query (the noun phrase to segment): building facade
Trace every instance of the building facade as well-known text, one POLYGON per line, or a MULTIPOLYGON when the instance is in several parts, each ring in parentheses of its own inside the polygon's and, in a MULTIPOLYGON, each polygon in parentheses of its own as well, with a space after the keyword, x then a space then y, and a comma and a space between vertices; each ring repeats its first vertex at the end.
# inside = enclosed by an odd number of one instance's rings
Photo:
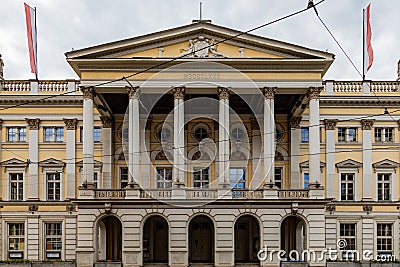
POLYGON ((75 261, 77 266, 101 266, 113 262, 127 266, 282 266, 325 266, 343 259, 357 259, 368 262, 373 259, 399 257, 399 128, 399 81, 331 81, 322 79, 335 58, 332 54, 240 32, 213 24, 209 21, 196 21, 188 25, 155 33, 66 53, 66 58, 81 80, 49 81, 2 81, 0 94, 1 228, 0 256, 2 260, 24 259, 34 261, 60 260, 75 261), (329 250, 338 250, 337 259, 326 256, 329 250), (367 250, 370 258, 362 258, 367 250))

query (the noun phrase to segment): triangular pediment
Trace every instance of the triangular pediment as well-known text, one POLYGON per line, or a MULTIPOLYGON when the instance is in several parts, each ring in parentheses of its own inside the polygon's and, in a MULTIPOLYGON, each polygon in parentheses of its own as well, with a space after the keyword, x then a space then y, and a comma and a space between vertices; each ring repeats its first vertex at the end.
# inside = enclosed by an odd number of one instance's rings
POLYGON ((359 162, 351 159, 347 159, 347 160, 342 161, 336 164, 336 167, 341 168, 358 168, 362 166, 362 163, 359 162))
POLYGON ((53 158, 49 158, 49 159, 44 160, 39 163, 39 166, 46 167, 61 167, 65 166, 65 164, 64 162, 53 158))
POLYGON ((323 67, 327 69, 332 62, 334 56, 329 53, 307 48, 292 44, 238 31, 224 27, 205 22, 196 22, 188 25, 132 38, 91 47, 73 51, 66 53, 67 59, 77 72, 78 68, 74 65, 74 61, 87 59, 104 60, 123 60, 134 59, 144 59, 175 58, 180 57, 185 58, 203 58, 222 59, 226 58, 247 59, 266 59, 277 60, 281 59, 300 60, 322 60, 326 66, 323 67))
POLYGON ((7 160, 2 162, 1 165, 5 167, 26 167, 28 165, 26 161, 24 161, 14 158, 7 160))
MULTIPOLYGON (((305 169, 309 168, 309 161, 306 161, 302 162, 299 164, 300 168, 307 168, 305 169)), ((325 166, 326 164, 324 162, 320 162, 320 166, 321 168, 325 166)))
MULTIPOLYGON (((95 160, 94 161, 94 167, 102 167, 102 165, 103 163, 99 161, 95 160)), ((83 167, 83 160, 82 160, 78 162, 75 164, 79 167, 83 167)))
POLYGON ((395 168, 399 166, 399 163, 393 161, 388 159, 384 159, 384 160, 374 163, 373 166, 375 168, 395 168))

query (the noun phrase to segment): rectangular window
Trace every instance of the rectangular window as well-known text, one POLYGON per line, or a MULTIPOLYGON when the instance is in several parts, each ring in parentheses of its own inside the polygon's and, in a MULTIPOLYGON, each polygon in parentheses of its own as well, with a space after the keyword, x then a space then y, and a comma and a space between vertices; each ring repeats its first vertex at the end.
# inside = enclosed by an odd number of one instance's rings
POLYGON ((100 142, 101 140, 101 128, 99 127, 94 127, 94 142, 100 142))
POLYGON ((280 189, 282 189, 283 175, 283 169, 281 168, 275 168, 275 186, 280 189))
POLYGON ((341 200, 354 200, 354 190, 355 186, 354 184, 355 180, 354 178, 354 174, 341 174, 341 200))
POLYGON ((309 186, 309 173, 305 173, 303 175, 304 187, 306 190, 309 186))
POLYGON ((245 168, 230 168, 230 187, 233 189, 244 189, 245 187, 245 168))
POLYGON ((13 200, 23 200, 23 173, 11 173, 9 177, 10 179, 10 199, 13 200))
POLYGON ((48 127, 44 128, 44 141, 49 142, 63 142, 64 140, 64 128, 62 127, 48 127))
POLYGON ((393 128, 385 128, 381 127, 379 128, 374 128, 374 134, 375 142, 393 142, 393 128))
POLYGON ((24 127, 9 127, 11 128, 7 128, 7 140, 10 142, 25 142, 26 140, 26 128, 24 127))
POLYGON ((194 168, 193 179, 193 184, 195 188, 208 188, 209 184, 209 168, 194 168))
POLYGON ((62 223, 46 223, 45 226, 45 231, 46 235, 45 240, 45 252, 46 258, 50 260, 55 259, 61 259, 62 243, 62 223))
POLYGON ((339 233, 340 231, 340 240, 346 240, 346 246, 339 249, 342 251, 342 258, 346 260, 349 259, 354 259, 354 253, 353 253, 356 249, 356 224, 354 223, 341 223, 339 233))
POLYGON ((126 188, 128 185, 129 180, 128 179, 128 168, 124 167, 125 168, 120 168, 120 184, 121 188, 126 188))
POLYGON ((157 171, 157 188, 171 188, 172 186, 172 168, 170 167, 161 167, 156 169, 157 171))
MULTIPOLYGON (((101 127, 96 126, 95 128, 94 126, 93 133, 93 138, 94 142, 101 142, 101 127)), ((80 141, 83 142, 84 134, 83 127, 80 127, 80 141)))
POLYGON ((387 201, 391 199, 391 174, 378 174, 378 182, 377 186, 378 194, 378 200, 383 201, 387 201))
POLYGON ((393 225, 388 223, 378 223, 377 226, 377 254, 381 256, 381 255, 392 256, 393 254, 393 238, 392 231, 393 225))
POLYGON ((357 142, 357 128, 355 127, 339 127, 338 130, 338 142, 357 142))
POLYGON ((309 128, 307 127, 301 127, 301 142, 309 142, 309 128))
POLYGON ((46 174, 47 180, 47 200, 60 200, 61 198, 61 194, 60 196, 61 190, 61 186, 60 173, 48 173, 46 174))
POLYGON ((24 234, 25 230, 24 223, 9 223, 8 226, 8 258, 11 259, 23 259, 25 235, 24 234))
POLYGON ((98 188, 98 172, 94 172, 93 175, 94 187, 97 188, 98 188))

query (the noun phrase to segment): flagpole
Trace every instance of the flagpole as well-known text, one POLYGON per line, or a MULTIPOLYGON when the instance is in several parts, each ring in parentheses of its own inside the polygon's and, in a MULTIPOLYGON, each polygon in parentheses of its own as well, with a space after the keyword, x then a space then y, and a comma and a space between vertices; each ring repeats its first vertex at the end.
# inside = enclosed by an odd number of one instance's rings
POLYGON ((37 36, 37 23, 36 19, 37 15, 36 11, 36 7, 34 7, 35 13, 35 33, 36 37, 35 48, 36 52, 35 55, 36 71, 35 76, 36 74, 36 79, 38 82, 38 66, 37 53, 38 55, 37 46, 38 39, 37 36))
POLYGON ((362 39, 363 44, 362 55, 362 76, 363 82, 365 79, 365 36, 365 9, 363 9, 363 25, 362 30, 363 28, 362 39))

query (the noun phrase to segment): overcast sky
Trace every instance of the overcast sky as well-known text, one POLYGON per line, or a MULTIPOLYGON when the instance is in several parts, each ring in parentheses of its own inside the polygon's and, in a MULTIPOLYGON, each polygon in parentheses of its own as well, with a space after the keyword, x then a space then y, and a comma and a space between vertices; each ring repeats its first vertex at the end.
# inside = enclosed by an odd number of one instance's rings
MULTIPOLYGON (((78 78, 66 61, 64 53, 72 49, 78 49, 167 29, 188 24, 199 17, 199 1, 189 0, 39 0, 25 0, 29 5, 37 7, 39 79, 55 79, 78 78)), ((319 14, 334 34, 355 64, 361 71, 362 45, 362 11, 371 1, 372 42, 375 56, 373 65, 367 75, 367 79, 382 80, 395 80, 397 76, 397 62, 400 58, 400 31, 399 20, 400 0, 327 0, 318 6, 319 14)), ((253 32, 254 34, 336 54, 336 59, 324 78, 340 80, 360 80, 360 77, 323 27, 313 12, 310 10, 304 13, 253 32)), ((203 19, 211 19, 212 23, 238 30, 244 31, 304 8, 308 4, 306 0, 202 0, 203 6, 203 19)), ((23 0, 0 0, 0 50, 5 64, 4 69, 6 79, 32 79, 35 75, 30 73, 23 0)))

